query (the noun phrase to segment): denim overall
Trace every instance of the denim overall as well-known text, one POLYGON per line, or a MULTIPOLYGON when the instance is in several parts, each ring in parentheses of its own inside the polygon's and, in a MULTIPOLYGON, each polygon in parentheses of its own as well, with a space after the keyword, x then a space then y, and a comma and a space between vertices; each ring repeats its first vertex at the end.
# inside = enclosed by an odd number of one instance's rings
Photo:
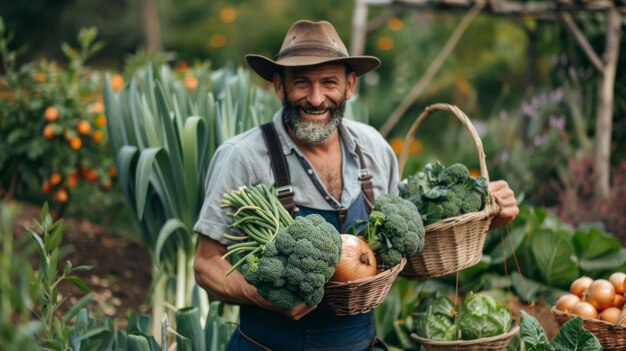
MULTIPOLYGON (((309 351, 319 350, 334 351, 355 351, 368 350, 375 336, 373 311, 357 315, 343 316, 337 316, 325 306, 324 300, 316 309, 299 320, 295 321, 281 314, 255 306, 247 305, 242 305, 240 309, 240 326, 233 334, 227 347, 227 351, 255 351, 259 350, 288 351, 304 350, 309 351)), ((293 217, 315 214, 321 215, 339 231, 343 232, 352 225, 364 224, 369 215, 366 197, 361 193, 348 209, 336 210, 322 210, 299 206, 293 217)), ((273 163, 273 167, 276 174, 276 168, 273 163)))

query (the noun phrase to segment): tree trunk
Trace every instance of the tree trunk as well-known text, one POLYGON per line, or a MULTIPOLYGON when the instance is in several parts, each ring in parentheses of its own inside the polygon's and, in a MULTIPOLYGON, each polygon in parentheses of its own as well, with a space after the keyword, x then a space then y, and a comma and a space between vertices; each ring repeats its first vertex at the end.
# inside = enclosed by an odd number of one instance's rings
POLYGON ((606 11, 606 37, 604 57, 604 69, 600 78, 598 94, 598 106, 596 123, 595 150, 595 167, 598 177, 595 186, 595 194, 598 199, 608 199, 610 195, 610 167, 612 124, 614 92, 614 87, 621 35, 621 17, 617 9, 613 8, 606 11))
POLYGON ((158 51, 162 49, 160 34, 160 23, 158 15, 157 6, 154 0, 141 0, 141 13, 143 20, 144 35, 146 47, 146 50, 153 52, 158 51))

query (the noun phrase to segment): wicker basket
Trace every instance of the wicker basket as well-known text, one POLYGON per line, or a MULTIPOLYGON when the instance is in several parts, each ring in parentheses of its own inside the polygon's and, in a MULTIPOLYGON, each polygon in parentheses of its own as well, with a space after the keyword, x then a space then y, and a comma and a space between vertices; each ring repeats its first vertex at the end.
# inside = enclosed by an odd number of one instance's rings
POLYGON ((519 331, 519 325, 512 325, 508 333, 502 334, 497 336, 484 338, 473 340, 441 341, 439 341, 423 338, 414 333, 411 334, 411 338, 422 345, 426 351, 453 351, 457 350, 462 351, 499 351, 506 350, 507 346, 519 331))
MULTIPOLYGON (((582 317, 584 328, 594 334, 602 346, 604 350, 626 350, 626 326, 622 326, 621 323, 626 317, 626 306, 624 307, 616 325, 611 323, 595 319, 590 319, 582 317)), ((551 311, 558 323, 561 325, 573 318, 577 317, 577 315, 560 311, 553 307, 551 311)))
POLYGON ((346 282, 335 282, 331 281, 326 284, 324 300, 327 307, 337 315, 353 315, 368 312, 382 303, 395 279, 405 266, 407 260, 403 257, 400 263, 374 276, 346 282))
MULTIPOLYGON (((500 212, 493 196, 489 196, 484 210, 455 217, 447 218, 425 227, 425 243, 422 252, 410 258, 405 268, 400 275, 409 279, 423 279, 437 277, 456 272, 476 264, 481 261, 483 246, 492 218, 500 212)), ((471 136, 479 159, 481 177, 489 179, 481 140, 469 119, 458 107, 447 104, 435 104, 427 107, 412 125, 405 138, 403 148, 399 156, 399 170, 401 175, 407 160, 408 147, 412 141, 417 130, 423 121, 436 111, 449 111, 463 124, 471 136)))

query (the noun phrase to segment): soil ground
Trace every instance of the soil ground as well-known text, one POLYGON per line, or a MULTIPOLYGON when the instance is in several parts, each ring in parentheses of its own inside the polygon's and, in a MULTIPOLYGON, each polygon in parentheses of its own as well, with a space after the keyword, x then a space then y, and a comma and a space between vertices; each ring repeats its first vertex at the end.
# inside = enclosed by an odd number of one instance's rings
MULTIPOLYGON (((150 268, 151 264, 149 256, 143 247, 124 236, 114 232, 104 227, 96 225, 84 220, 67 219, 63 222, 70 225, 63 238, 63 245, 71 246, 71 252, 66 259, 70 260, 74 266, 81 265, 90 265, 94 267, 90 272, 80 272, 79 276, 88 284, 94 297, 91 308, 97 318, 103 315, 112 316, 118 323, 123 325, 129 313, 133 311, 145 313, 149 312, 149 305, 146 300, 151 280, 150 268)), ((519 312, 522 308, 528 313, 535 316, 543 326, 549 339, 553 338, 558 331, 559 327, 546 304, 539 302, 532 308, 522 304, 517 299, 512 299, 506 302, 513 312, 515 319, 519 321, 519 312)), ((40 218, 40 207, 25 203, 21 205, 22 211, 16 227, 21 228, 40 218)), ((61 290, 65 293, 72 292, 76 298, 71 299, 65 308, 71 307, 71 302, 81 297, 83 293, 65 286, 61 290)), ((18 230, 18 234, 25 232, 18 230)))

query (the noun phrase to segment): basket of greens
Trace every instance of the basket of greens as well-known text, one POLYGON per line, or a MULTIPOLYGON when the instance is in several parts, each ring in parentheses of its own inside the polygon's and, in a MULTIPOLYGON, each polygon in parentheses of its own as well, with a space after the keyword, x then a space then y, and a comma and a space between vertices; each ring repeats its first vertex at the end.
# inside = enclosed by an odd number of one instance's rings
POLYGON ((489 195, 487 188, 489 178, 481 140, 469 119, 458 107, 446 104, 436 104, 428 107, 417 119, 408 132, 404 141, 404 145, 399 157, 399 167, 401 175, 407 159, 408 148, 417 130, 423 121, 437 111, 448 111, 458 118, 470 135, 476 149, 480 166, 480 177, 471 177, 467 167, 458 163, 445 167, 438 163, 428 164, 423 170, 402 180, 399 186, 400 195, 414 203, 417 207, 425 227, 425 245, 422 252, 410 258, 401 275, 406 278, 413 279, 433 278, 455 272, 474 265, 480 261, 484 242, 492 219, 500 211, 494 198, 489 195))
POLYGON ((492 297, 487 295, 470 293, 460 307, 458 315, 453 304, 447 297, 434 294, 423 299, 418 306, 414 316, 415 332, 411 334, 411 338, 423 346, 426 351, 442 351, 447 350, 476 351, 480 350, 501 351, 506 350, 507 346, 519 331, 519 326, 514 324, 511 311, 504 305, 495 301, 492 297))

